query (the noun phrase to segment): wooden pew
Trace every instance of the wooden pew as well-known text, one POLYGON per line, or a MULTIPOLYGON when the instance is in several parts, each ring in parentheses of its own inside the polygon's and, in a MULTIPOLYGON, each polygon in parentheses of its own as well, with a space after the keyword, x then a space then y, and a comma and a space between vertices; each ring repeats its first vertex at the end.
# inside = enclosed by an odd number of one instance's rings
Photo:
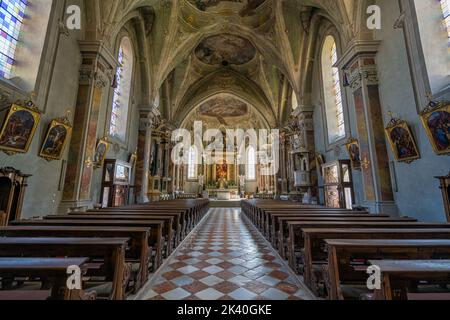
POLYGON ((153 264, 155 270, 161 266, 163 260, 162 256, 164 239, 163 241, 163 231, 164 221, 142 220, 114 220, 110 219, 100 220, 63 220, 21 220, 12 222, 12 226, 58 226, 81 227, 139 227, 150 228, 151 232, 149 246, 154 249, 155 253, 153 264))
POLYGON ((330 300, 344 300, 344 296, 341 287, 343 283, 358 283, 365 284, 368 278, 368 274, 363 269, 364 265, 368 266, 367 261, 374 260, 396 259, 403 260, 446 259, 450 258, 450 240, 372 240, 356 239, 354 240, 326 240, 328 255, 328 276, 326 280, 330 300), (358 260, 367 262, 356 267, 353 262, 358 260))
POLYGON ((68 215, 83 215, 87 214, 98 215, 104 214, 111 215, 141 215, 146 216, 157 215, 161 216, 162 215, 172 216, 176 219, 176 223, 174 227, 179 238, 183 236, 183 232, 188 231, 189 229, 189 219, 186 211, 179 210, 147 209, 149 210, 140 209, 136 209, 124 208, 120 210, 117 208, 106 208, 108 209, 94 210, 90 210, 84 213, 71 213, 68 215))
POLYGON ((361 229, 351 228, 347 229, 305 228, 302 229, 304 242, 303 254, 300 256, 304 259, 300 263, 303 267, 303 272, 299 272, 304 276, 305 283, 315 292, 318 293, 318 282, 322 280, 315 275, 314 270, 317 269, 319 273, 323 264, 327 264, 326 239, 450 239, 450 226, 449 228, 433 229, 361 229))
POLYGON ((2 280, 3 286, 0 292, 0 300, 7 300, 12 292, 6 286, 6 282, 12 281, 18 278, 26 278, 35 281, 37 278, 42 284, 41 291, 18 291, 19 295, 15 289, 16 298, 23 300, 31 299, 35 300, 39 297, 48 298, 52 300, 96 300, 96 292, 86 293, 82 290, 69 290, 67 287, 68 272, 69 267, 75 266, 79 267, 83 274, 86 270, 85 264, 88 262, 89 258, 15 258, 9 257, 7 258, 0 258, 0 277, 2 280), (52 289, 49 297, 45 290, 47 288, 52 289))
MULTIPOLYGON (((96 220, 102 220, 101 217, 104 217, 109 219, 112 217, 117 220, 144 220, 148 219, 152 220, 163 220, 165 221, 163 233, 167 235, 168 240, 172 239, 168 244, 167 252, 167 256, 173 253, 174 248, 178 246, 182 232, 181 233, 182 227, 180 222, 181 220, 181 214, 177 213, 178 214, 166 213, 152 214, 138 211, 136 212, 123 212, 119 211, 115 212, 105 211, 95 211, 91 212, 79 212, 69 213, 69 217, 77 217, 72 220, 79 219, 86 217, 92 217, 96 220)), ((48 219, 58 219, 59 216, 48 216, 48 219)))
POLYGON ((82 257, 88 257, 92 262, 96 259, 101 259, 102 263, 101 270, 96 271, 107 279, 112 281, 112 290, 110 298, 114 300, 124 300, 129 277, 131 270, 131 266, 125 263, 125 252, 130 238, 0 238, 0 257, 82 257))
POLYGON ((0 228, 0 237, 33 237, 31 238, 44 237, 71 238, 130 238, 129 247, 126 253, 126 262, 139 262, 139 268, 135 276, 134 283, 134 291, 137 292, 145 283, 148 279, 149 275, 150 267, 155 271, 152 259, 152 249, 149 245, 150 241, 150 235, 151 231, 149 227, 92 227, 88 226, 80 227, 56 226, 13 226, 9 227, 4 227, 0 228))
MULTIPOLYGON (((369 212, 356 212, 352 210, 339 210, 324 208, 301 208, 303 209, 287 210, 264 210, 262 216, 262 222, 263 224, 261 232, 267 237, 270 236, 270 232, 272 228, 272 215, 276 214, 284 214, 284 216, 309 215, 340 215, 338 216, 347 215, 351 215, 359 217, 362 216, 369 216, 369 212)), ((373 216, 377 216, 381 218, 386 218, 390 216, 385 215, 370 215, 373 216)))
POLYGON ((450 228, 450 224, 434 223, 410 222, 403 222, 357 221, 292 221, 288 221, 289 236, 288 237, 288 257, 289 263, 293 270, 297 270, 295 255, 295 253, 304 247, 304 242, 302 229, 307 228, 326 228, 331 229, 338 228, 349 229, 353 228, 374 229, 433 229, 450 228))
MULTIPOLYGON (((287 212, 271 211, 267 211, 266 230, 266 235, 272 243, 276 246, 278 241, 279 223, 279 218, 283 219, 309 217, 346 217, 351 218, 364 217, 368 217, 370 214, 363 212, 361 213, 353 211, 349 212, 329 213, 325 212, 314 212, 310 213, 304 212, 287 212)), ((389 218, 389 215, 372 215, 381 218, 389 218)))
POLYGON ((415 287, 419 281, 426 281, 432 284, 450 285, 450 260, 370 260, 370 264, 379 268, 381 272, 382 286, 380 290, 376 290, 373 296, 374 300, 410 300, 414 299, 423 300, 450 300, 450 292, 442 293, 417 293, 411 292, 410 288, 415 287))
MULTIPOLYGON (((321 214, 315 214, 291 215, 287 216, 283 215, 276 215, 273 217, 275 221, 272 223, 273 229, 272 231, 273 235, 272 243, 279 251, 282 257, 286 260, 286 252, 288 236, 289 232, 287 223, 290 221, 309 221, 313 219, 317 221, 321 220, 334 221, 346 220, 351 221, 389 221, 396 222, 386 215, 370 215, 362 214, 364 215, 354 214, 328 214, 325 213, 321 214)), ((400 218, 400 221, 410 222, 418 220, 406 218, 400 218)))
POLYGON ((56 215, 46 216, 43 218, 44 220, 55 221, 67 220, 78 221, 86 220, 90 221, 92 220, 99 221, 97 220, 126 221, 156 221, 157 224, 162 221, 164 222, 162 232, 161 230, 161 235, 156 235, 159 240, 159 236, 164 239, 161 245, 164 249, 164 257, 168 257, 171 253, 173 249, 173 231, 172 227, 173 223, 173 216, 145 216, 123 215, 114 215, 104 214, 100 215, 86 214, 83 215, 56 215))

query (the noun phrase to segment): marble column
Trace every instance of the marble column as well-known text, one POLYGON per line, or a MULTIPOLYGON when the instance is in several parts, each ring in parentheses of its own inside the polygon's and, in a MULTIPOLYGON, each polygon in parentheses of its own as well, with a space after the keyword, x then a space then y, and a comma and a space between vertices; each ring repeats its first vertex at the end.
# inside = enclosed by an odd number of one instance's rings
POLYGON ((104 93, 108 93, 107 89, 112 84, 112 76, 118 64, 117 60, 105 46, 102 42, 94 41, 80 41, 79 45, 82 57, 82 64, 80 68, 80 75, 72 138, 69 150, 69 155, 62 202, 59 209, 60 213, 66 213, 68 209, 75 207, 80 207, 87 208, 100 201, 100 199, 92 199, 91 192, 91 187, 94 170, 94 159, 98 138, 103 138, 98 136, 98 127, 102 98, 104 93))
POLYGON ((151 113, 148 108, 141 108, 140 115, 140 123, 138 139, 138 159, 136 171, 136 185, 137 189, 136 192, 138 196, 138 203, 145 203, 149 202, 148 194, 149 192, 149 180, 150 170, 152 134, 153 122, 153 118, 151 113))
POLYGON ((377 213, 398 214, 398 209, 394 199, 384 127, 383 114, 381 103, 376 62, 376 56, 379 45, 379 41, 354 41, 337 65, 349 75, 350 87, 353 93, 358 131, 358 138, 361 150, 362 168, 364 195, 364 206, 369 207, 372 212, 377 213))

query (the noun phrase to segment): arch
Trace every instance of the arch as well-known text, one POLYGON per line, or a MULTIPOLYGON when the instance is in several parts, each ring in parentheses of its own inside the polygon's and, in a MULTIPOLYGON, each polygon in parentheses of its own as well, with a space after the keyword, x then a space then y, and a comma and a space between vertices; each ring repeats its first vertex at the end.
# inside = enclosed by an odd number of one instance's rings
POLYGON ((249 79, 238 73, 228 69, 226 72, 220 71, 211 74, 192 85, 188 92, 182 99, 175 113, 176 117, 173 119, 175 123, 182 123, 187 117, 197 106, 219 94, 225 93, 233 95, 251 105, 256 109, 267 124, 268 127, 272 128, 276 126, 276 117, 272 107, 264 93, 259 86, 255 84, 249 79))

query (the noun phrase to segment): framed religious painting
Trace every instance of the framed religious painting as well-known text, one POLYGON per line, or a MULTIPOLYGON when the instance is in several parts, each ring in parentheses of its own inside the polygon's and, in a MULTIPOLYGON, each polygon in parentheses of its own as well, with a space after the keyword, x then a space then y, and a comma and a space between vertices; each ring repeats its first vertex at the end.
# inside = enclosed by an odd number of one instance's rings
POLYGON ((434 150, 438 155, 450 155, 450 102, 431 102, 427 108, 421 113, 421 119, 424 127, 434 150))
POLYGON ((94 163, 96 164, 96 168, 100 168, 103 167, 109 148, 109 143, 107 139, 103 138, 104 139, 100 139, 97 145, 97 146, 94 157, 94 163))
POLYGON ((134 153, 130 155, 129 164, 130 164, 132 169, 134 169, 137 161, 137 152, 134 153))
POLYGON ((9 155, 12 155, 18 153, 24 153, 28 152, 30 146, 36 130, 41 119, 41 115, 39 111, 32 102, 27 102, 22 106, 17 104, 13 104, 6 115, 0 134, 0 149, 9 155))
POLYGON ((417 146, 414 138, 409 126, 407 122, 402 120, 393 118, 387 127, 385 131, 390 145, 396 161, 401 162, 410 163, 421 158, 420 153, 417 146))
POLYGON ((316 165, 319 170, 319 171, 322 176, 322 170, 324 163, 325 165, 325 160, 323 155, 319 153, 316 153, 316 165))
POLYGON ((49 161, 56 160, 61 160, 62 157, 67 144, 70 139, 72 132, 72 127, 67 117, 62 119, 57 119, 52 121, 49 127, 39 154, 39 156, 49 161))
POLYGON ((361 170, 361 159, 359 142, 357 139, 351 138, 346 145, 347 150, 351 161, 352 167, 355 170, 361 170))

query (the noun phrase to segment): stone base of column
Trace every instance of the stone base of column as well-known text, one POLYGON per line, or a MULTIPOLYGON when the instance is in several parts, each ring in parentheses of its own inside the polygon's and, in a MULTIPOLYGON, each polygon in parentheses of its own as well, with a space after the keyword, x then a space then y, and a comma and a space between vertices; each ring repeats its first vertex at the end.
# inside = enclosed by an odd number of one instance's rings
POLYGON ((76 211, 83 212, 85 211, 93 208, 94 202, 91 200, 87 200, 83 201, 61 201, 61 202, 58 208, 58 213, 61 214, 67 214, 67 213, 76 211))
POLYGON ((143 195, 140 195, 137 200, 138 202, 138 204, 145 204, 150 202, 150 200, 147 194, 143 195))
POLYGON ((369 208, 370 213, 379 214, 387 214, 393 217, 400 217, 400 213, 399 211, 396 203, 392 201, 386 201, 384 202, 365 202, 364 201, 363 206, 369 208))

